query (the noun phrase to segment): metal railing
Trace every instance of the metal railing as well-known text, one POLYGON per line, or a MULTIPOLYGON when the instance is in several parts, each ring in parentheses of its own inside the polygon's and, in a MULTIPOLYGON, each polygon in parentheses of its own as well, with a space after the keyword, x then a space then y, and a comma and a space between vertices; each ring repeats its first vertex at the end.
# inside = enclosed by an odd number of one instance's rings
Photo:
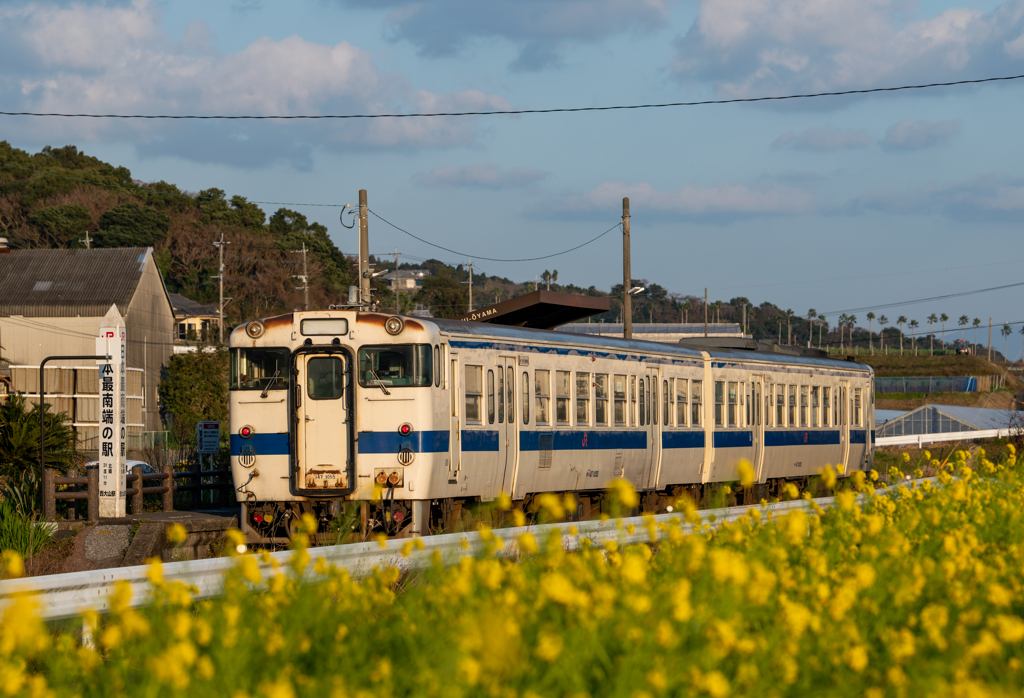
MULTIPOLYGON (((812 503, 824 509, 834 504, 834 497, 812 499, 697 511, 701 523, 687 524, 679 513, 575 523, 562 523, 492 530, 486 538, 479 532, 443 534, 419 538, 423 543, 404 556, 402 549, 407 541, 402 539, 311 548, 307 550, 312 563, 321 558, 330 565, 347 570, 353 578, 365 577, 378 568, 393 566, 405 571, 424 569, 433 566, 436 552, 448 563, 485 552, 491 537, 500 542, 505 555, 519 555, 518 538, 526 532, 540 538, 554 533, 560 537, 563 548, 568 551, 580 550, 586 540, 597 546, 614 539, 621 544, 657 542, 665 533, 663 525, 680 525, 684 534, 695 533, 735 521, 752 509, 780 514, 795 510, 813 510, 812 503)), ((30 594, 38 604, 40 615, 45 621, 76 617, 86 610, 105 612, 109 609, 108 597, 115 582, 127 582, 131 589, 130 607, 139 607, 149 602, 152 590, 146 565, 0 581, 0 611, 19 594, 30 594)), ((181 582, 196 588, 196 600, 217 596, 221 592, 225 573, 237 563, 233 557, 162 564, 162 575, 165 582, 181 582)), ((283 567, 294 553, 283 551, 269 554, 272 563, 258 558, 262 577, 279 573, 273 563, 283 567)), ((314 565, 309 564, 303 576, 308 580, 315 581, 314 565)), ((896 484, 895 489, 935 479, 927 478, 896 484)))
POLYGON ((990 439, 1006 437, 1010 435, 1011 429, 996 429, 992 430, 965 431, 897 436, 875 438, 874 444, 879 447, 915 445, 921 447, 927 444, 956 441, 969 441, 990 439))

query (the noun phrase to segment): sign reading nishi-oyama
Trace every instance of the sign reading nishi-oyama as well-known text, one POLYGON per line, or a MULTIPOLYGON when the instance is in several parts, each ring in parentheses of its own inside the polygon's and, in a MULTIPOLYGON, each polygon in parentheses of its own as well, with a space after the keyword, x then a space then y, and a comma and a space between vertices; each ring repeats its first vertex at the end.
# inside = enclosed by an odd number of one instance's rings
POLYGON ((110 355, 110 361, 98 360, 99 400, 99 515, 106 519, 126 516, 126 429, 127 425, 126 400, 126 330, 124 321, 116 306, 112 305, 102 322, 96 344, 96 355, 110 355))
POLYGON ((204 454, 219 453, 220 447, 220 425, 218 421, 201 421, 197 423, 197 444, 199 453, 204 454))

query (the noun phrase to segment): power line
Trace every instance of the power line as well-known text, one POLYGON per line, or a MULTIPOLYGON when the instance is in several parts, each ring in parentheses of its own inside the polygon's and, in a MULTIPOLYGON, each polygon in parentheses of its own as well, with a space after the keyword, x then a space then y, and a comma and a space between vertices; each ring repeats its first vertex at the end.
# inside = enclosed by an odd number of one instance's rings
POLYGON ((451 116, 476 116, 542 114, 685 107, 788 100, 901 91, 1023 79, 1024 75, 1016 75, 968 80, 826 92, 773 96, 680 102, 588 107, 563 107, 557 108, 453 112, 313 115, 161 115, 16 112, 0 111, 0 116, 13 116, 112 119, 220 120, 329 120, 430 117, 451 116))
POLYGON ((481 259, 486 261, 503 262, 521 262, 542 260, 566 254, 575 251, 596 241, 620 226, 618 222, 610 228, 593 238, 581 244, 566 250, 547 255, 530 258, 502 259, 494 258, 456 251, 428 241, 388 221, 369 208, 370 213, 386 224, 423 243, 435 248, 460 256, 481 259))
POLYGON ((832 315, 890 308, 922 303, 977 294, 1017 287, 1024 286, 1024 282, 1019 282, 1000 286, 932 297, 907 301, 869 306, 843 310, 828 311, 822 314, 827 316, 832 315))

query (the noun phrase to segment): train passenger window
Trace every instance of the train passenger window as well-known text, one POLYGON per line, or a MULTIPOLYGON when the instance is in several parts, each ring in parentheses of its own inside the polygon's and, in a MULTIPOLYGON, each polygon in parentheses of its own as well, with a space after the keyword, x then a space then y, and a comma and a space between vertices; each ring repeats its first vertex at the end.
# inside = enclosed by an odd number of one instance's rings
POLYGON ((669 384, 665 379, 662 384, 662 394, 663 392, 662 404, 663 426, 670 426, 670 410, 669 403, 670 405, 669 384))
POLYGON ((481 423, 482 417, 482 399, 483 385, 482 366, 477 366, 467 365, 465 368, 465 417, 467 423, 481 423))
POLYGON ((687 379, 674 379, 676 410, 676 427, 685 427, 687 424, 687 404, 688 400, 687 389, 687 379))
POLYGON ((820 394, 820 389, 817 385, 811 388, 811 402, 810 425, 812 427, 817 427, 818 425, 820 394))
POLYGON ((656 425, 658 421, 657 404, 658 406, 657 383, 656 379, 648 379, 645 383, 645 387, 648 391, 647 395, 649 412, 648 415, 648 423, 652 425, 656 425))
POLYGON ((776 398, 775 402, 776 408, 776 427, 785 427, 786 425, 785 417, 786 391, 785 385, 779 384, 776 387, 776 398))
POLYGON ((511 367, 507 367, 507 395, 508 423, 511 424, 515 423, 514 414, 515 416, 514 405, 514 369, 511 367))
POLYGON ((556 397, 556 420, 559 425, 570 425, 570 420, 569 411, 571 380, 571 372, 567 371, 556 371, 555 377, 556 397))
POLYGON ((535 388, 534 388, 536 408, 536 423, 540 425, 550 424, 548 412, 550 395, 550 371, 546 370, 535 370, 535 388))
POLYGON ((441 383, 441 376, 442 372, 441 370, 440 347, 436 344, 434 347, 434 374, 435 372, 434 381, 435 387, 440 387, 441 383))
POLYGON ((529 411, 530 400, 529 377, 529 373, 524 371, 522 375, 522 409, 523 413, 522 417, 524 425, 528 425, 530 420, 529 411))
POLYGON ((499 424, 504 423, 504 406, 505 408, 504 397, 505 392, 504 385, 504 368, 498 367, 496 371, 497 375, 496 400, 497 400, 497 421, 499 424))
POLYGON ((639 400, 639 426, 646 426, 646 411, 645 388, 645 380, 642 376, 639 380, 638 388, 639 400))
POLYGON ((614 422, 615 426, 624 426, 627 424, 626 411, 626 389, 627 377, 623 375, 615 375, 613 379, 614 405, 614 422))
POLYGON ((630 401, 629 414, 629 422, 634 425, 638 425, 637 408, 637 380, 635 376, 631 376, 628 378, 629 384, 629 397, 630 401))
POLYGON ((247 349, 230 349, 230 390, 263 390, 268 387, 272 390, 284 390, 288 388, 290 351, 285 348, 251 348, 247 349))
POLYGON ((752 423, 752 402, 751 396, 752 384, 748 384, 744 383, 743 396, 745 396, 745 408, 746 420, 745 425, 750 426, 752 423))
POLYGON ((798 426, 796 411, 797 395, 797 386, 790 384, 788 394, 789 400, 788 407, 789 405, 788 416, 788 426, 793 427, 798 426))
POLYGON ((809 386, 800 386, 800 427, 808 427, 808 405, 809 399, 808 394, 809 390, 809 386))
POLYGON ((855 426, 862 426, 862 388, 855 388, 854 391, 853 416, 853 422, 855 426))
POLYGON ((342 397, 344 386, 344 364, 342 358, 335 356, 309 358, 306 365, 307 373, 307 393, 310 398, 315 400, 336 399, 342 397))
POLYGON ((595 425, 602 426, 608 426, 608 375, 601 374, 595 376, 594 382, 595 416, 595 425))
POLYGON ((698 380, 694 380, 690 382, 690 392, 691 398, 690 402, 691 408, 691 415, 690 426, 697 427, 701 426, 703 422, 702 417, 702 381, 698 380))
POLYGON ((737 382, 728 382, 728 426, 733 427, 737 426, 737 382))
POLYGON ((430 345, 399 345, 365 346, 360 348, 358 355, 360 386, 374 388, 381 385, 392 387, 430 386, 433 381, 432 371, 433 365, 430 345))
POLYGON ((590 373, 576 372, 576 421, 577 425, 589 425, 590 419, 590 390, 591 384, 590 373))
POLYGON ((494 424, 495 420, 495 387, 494 374, 492 370, 487 370, 487 406, 488 424, 494 424))
POLYGON ((822 387, 822 406, 823 410, 822 415, 822 426, 827 427, 832 425, 830 421, 831 415, 830 409, 831 403, 831 391, 830 387, 822 387))
POLYGON ((720 427, 724 425, 725 395, 725 381, 715 381, 715 426, 720 427))

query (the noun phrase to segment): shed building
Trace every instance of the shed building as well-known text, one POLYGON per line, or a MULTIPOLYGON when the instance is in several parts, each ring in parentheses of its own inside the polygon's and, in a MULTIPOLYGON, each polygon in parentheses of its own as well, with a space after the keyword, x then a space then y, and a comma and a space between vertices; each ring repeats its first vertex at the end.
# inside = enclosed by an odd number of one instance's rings
MULTIPOLYGON (((38 396, 38 366, 45 357, 57 355, 93 355, 100 324, 111 305, 116 305, 126 323, 128 368, 137 378, 129 377, 129 396, 135 396, 142 404, 129 406, 129 413, 135 412, 141 429, 158 432, 161 428, 157 391, 162 372, 172 352, 175 325, 173 309, 151 248, 67 249, 40 249, 10 250, 0 245, 0 344, 4 361, 0 369, 10 371, 13 389, 38 396), (20 366, 26 369, 11 371, 11 366, 20 366)), ((80 373, 57 370, 51 380, 50 366, 89 366, 89 361, 48 362, 47 394, 88 397, 90 381, 57 377, 80 373)), ((84 402, 82 407, 54 403, 59 412, 71 409, 82 414, 69 414, 78 427, 88 427, 90 408, 84 402)), ((93 361, 91 382, 95 383, 95 365, 93 361)))

